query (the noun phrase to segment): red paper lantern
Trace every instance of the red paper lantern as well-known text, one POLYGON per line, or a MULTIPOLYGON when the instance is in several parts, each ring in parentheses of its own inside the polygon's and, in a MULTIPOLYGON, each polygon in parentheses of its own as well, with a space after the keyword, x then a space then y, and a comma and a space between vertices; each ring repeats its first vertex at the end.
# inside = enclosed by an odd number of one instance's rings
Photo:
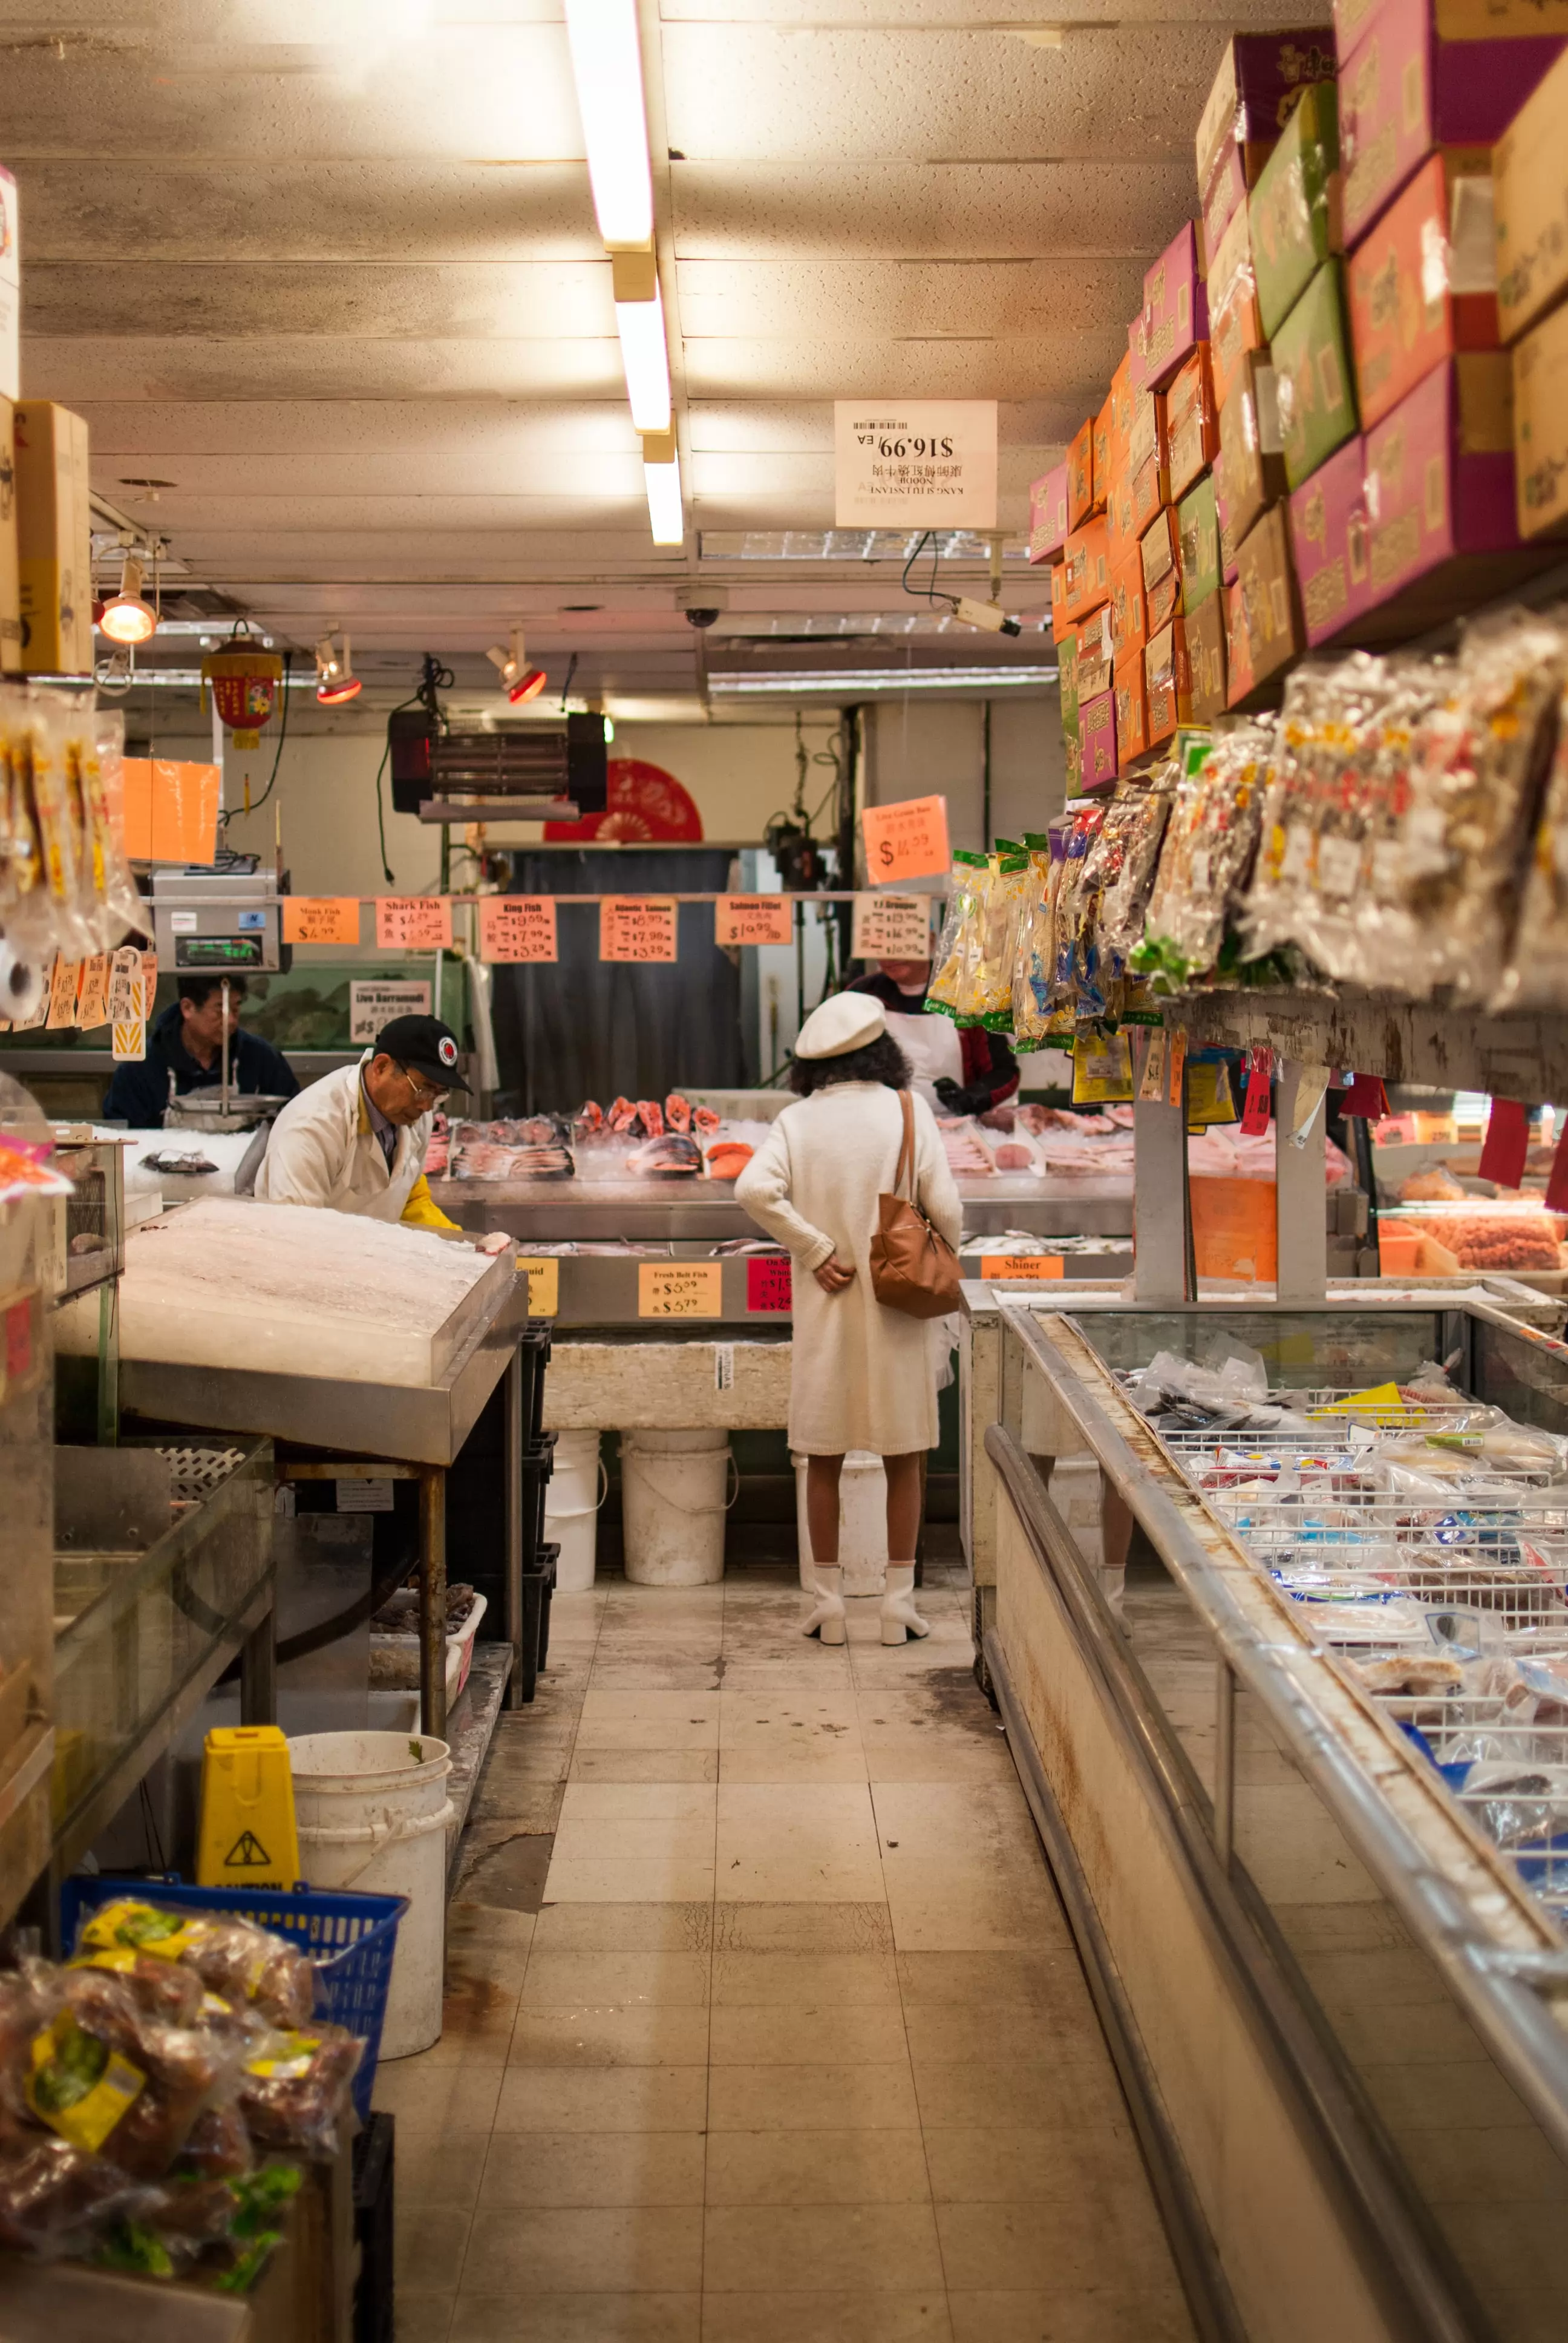
POLYGON ((260 732, 274 712, 274 698, 284 673, 282 659, 242 640, 228 649, 207 656, 202 664, 203 689, 209 684, 220 719, 231 731, 233 746, 239 750, 252 750, 259 745, 260 732))

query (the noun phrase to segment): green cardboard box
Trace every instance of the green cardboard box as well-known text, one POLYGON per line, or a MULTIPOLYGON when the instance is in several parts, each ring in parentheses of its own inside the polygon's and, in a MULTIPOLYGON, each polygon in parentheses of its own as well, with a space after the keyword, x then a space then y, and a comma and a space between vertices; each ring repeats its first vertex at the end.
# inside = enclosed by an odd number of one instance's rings
POLYGON ((1183 609, 1190 617, 1220 586, 1221 575, 1218 516, 1213 474, 1204 473, 1178 507, 1183 609))
POLYGON ((1289 487, 1294 490, 1358 429, 1358 416, 1351 360, 1342 261, 1335 256, 1320 267, 1272 338, 1272 353, 1286 476, 1289 487))
POLYGON ((1249 199, 1249 226, 1260 310, 1265 336, 1271 338, 1323 262, 1342 249, 1336 85, 1328 82, 1311 85, 1302 95, 1249 199))
POLYGON ((1066 776, 1069 794, 1073 794, 1078 786, 1081 770, 1078 682, 1078 638, 1075 630, 1064 636, 1058 645, 1059 681, 1063 742, 1066 754, 1066 776))

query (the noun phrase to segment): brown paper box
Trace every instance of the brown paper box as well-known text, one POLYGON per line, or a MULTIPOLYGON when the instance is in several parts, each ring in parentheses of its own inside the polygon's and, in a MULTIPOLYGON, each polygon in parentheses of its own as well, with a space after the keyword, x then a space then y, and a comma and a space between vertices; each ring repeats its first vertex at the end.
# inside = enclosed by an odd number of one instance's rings
POLYGON ((22 632, 21 667, 27 673, 86 674, 93 666, 92 596, 86 423, 65 407, 46 402, 27 401, 15 408, 17 525, 22 632))
POLYGON ((1238 580, 1244 613, 1248 662, 1254 686, 1261 685, 1300 654, 1305 640, 1283 508, 1277 505, 1264 513, 1238 548, 1238 580))
POLYGON ((1515 465, 1518 527, 1523 537, 1532 539, 1568 535, 1568 303, 1549 314, 1517 343, 1513 352, 1515 465))
POLYGON ((1227 680, 1225 591, 1209 595, 1196 611, 1187 615, 1184 620, 1188 658, 1191 669, 1191 722, 1207 726, 1225 709, 1227 680))
POLYGON ((1511 342, 1568 288, 1568 55, 1566 51, 1519 110, 1493 151, 1500 325, 1504 342, 1511 342))
POLYGON ((10 400, 0 397, 0 671, 14 672, 21 669, 20 588, 15 488, 14 407, 10 400))
POLYGON ((1263 510, 1284 497, 1286 483, 1274 376, 1265 354, 1247 353, 1220 417, 1220 455, 1216 464, 1217 483, 1225 501, 1227 528, 1238 547, 1263 510))

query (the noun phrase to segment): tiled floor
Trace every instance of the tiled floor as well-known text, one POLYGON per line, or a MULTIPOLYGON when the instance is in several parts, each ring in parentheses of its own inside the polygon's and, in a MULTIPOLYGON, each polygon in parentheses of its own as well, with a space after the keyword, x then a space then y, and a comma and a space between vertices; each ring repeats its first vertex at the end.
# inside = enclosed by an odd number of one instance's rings
POLYGON ((532 1709, 503 1719, 473 1811, 451 1927, 447 2029, 430 2054, 380 2069, 377 2101, 397 2114, 399 2338, 414 2343, 1182 2343, 1191 2333, 1128 2119, 1002 1735, 970 1677, 966 1596, 954 1586, 923 1591, 931 1637, 895 1651, 879 1645, 874 1604, 853 1605, 849 1644, 826 1650, 800 1637, 801 1596, 779 1573, 739 1573, 710 1591, 640 1590, 618 1580, 554 1605, 550 1671, 532 1709))

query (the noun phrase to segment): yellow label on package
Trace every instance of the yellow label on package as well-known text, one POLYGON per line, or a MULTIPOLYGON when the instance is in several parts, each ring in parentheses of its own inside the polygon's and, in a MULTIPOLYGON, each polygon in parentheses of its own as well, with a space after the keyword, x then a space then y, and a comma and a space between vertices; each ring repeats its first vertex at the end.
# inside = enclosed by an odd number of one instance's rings
POLYGON ((1048 1282, 1061 1279, 1065 1273, 1062 1256, 1026 1254, 986 1254, 981 1259, 981 1280, 1001 1279, 1028 1282, 1048 1282))
POLYGON ((638 1315, 642 1318, 719 1318, 722 1313, 722 1269, 720 1263, 645 1262, 638 1265, 638 1315))
POLYGON ((1132 1071, 1130 1037, 1125 1031, 1106 1035, 1080 1034, 1074 1043, 1072 1103, 1078 1105, 1131 1101, 1133 1096, 1132 1071))
POLYGON ((1190 1063, 1187 1070, 1187 1107, 1189 1130, 1235 1122, 1238 1119, 1227 1066, 1223 1061, 1190 1063))
POLYGON ((78 1943, 91 1952, 126 1946, 175 1961, 201 1940, 202 1926, 176 1913, 136 1899, 121 1898, 100 1908, 82 1927, 78 1943))
POLYGON ((1363 1417, 1370 1416, 1380 1421, 1390 1420, 1403 1421, 1414 1412, 1402 1395, 1396 1383, 1390 1382, 1363 1392, 1352 1394, 1309 1412, 1315 1417, 1332 1416, 1363 1417))
POLYGON ((276 2046, 264 2055, 247 2061, 246 2071, 263 2079, 298 2080, 307 2074, 320 2046, 320 2038, 288 2032, 279 2038, 276 2046))
POLYGON ((31 2043, 31 2071, 26 2083, 26 2098, 34 2116, 74 2146, 96 2154, 144 2087, 146 2077, 120 2055, 79 2027, 69 2012, 65 2010, 31 2043))
POLYGON ((516 1262, 517 1274, 527 1277, 528 1284, 528 1316, 555 1316, 558 1312, 558 1259, 554 1256, 518 1255, 516 1262))

